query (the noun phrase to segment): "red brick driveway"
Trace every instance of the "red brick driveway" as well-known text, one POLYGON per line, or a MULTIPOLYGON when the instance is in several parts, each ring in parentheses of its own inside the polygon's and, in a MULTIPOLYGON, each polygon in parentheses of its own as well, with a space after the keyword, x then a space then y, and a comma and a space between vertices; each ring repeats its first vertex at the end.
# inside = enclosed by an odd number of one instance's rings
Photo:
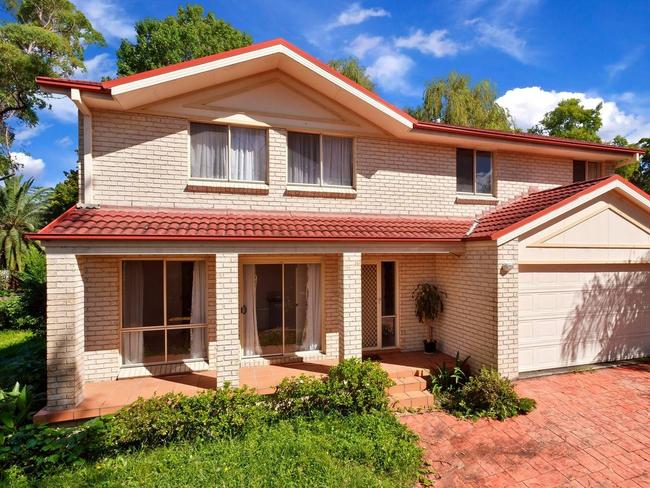
POLYGON ((427 459, 439 477, 434 486, 507 487, 552 487, 563 486, 586 487, 650 487, 650 363, 626 366, 572 374, 557 375, 519 381, 516 386, 520 394, 537 400, 537 409, 530 414, 501 422, 484 420, 476 422, 462 421, 440 412, 403 416, 402 421, 420 435, 427 459))

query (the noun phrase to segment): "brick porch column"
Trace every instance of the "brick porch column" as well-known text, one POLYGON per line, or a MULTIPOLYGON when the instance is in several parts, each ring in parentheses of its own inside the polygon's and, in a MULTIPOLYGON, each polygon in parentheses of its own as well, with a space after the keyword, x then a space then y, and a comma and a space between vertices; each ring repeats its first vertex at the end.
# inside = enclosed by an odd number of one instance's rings
POLYGON ((215 281, 216 293, 216 366, 217 386, 221 387, 227 382, 236 387, 239 385, 240 351, 239 324, 239 270, 237 253, 217 253, 215 257, 216 261, 216 277, 215 281))
POLYGON ((339 325, 339 360, 356 357, 361 359, 362 351, 361 282, 361 253, 355 252, 346 252, 341 254, 339 274, 342 312, 342 316, 339 325))
POLYGON ((46 321, 47 347, 46 351, 47 363, 47 408, 53 410, 57 410, 74 407, 83 400, 84 334, 84 284, 82 278, 83 262, 73 254, 47 254, 46 256, 47 276, 47 304, 46 321))
POLYGON ((497 369, 504 377, 514 378, 518 376, 519 327, 518 320, 518 240, 515 239, 497 248, 497 262, 498 266, 497 275, 497 369), (515 265, 508 273, 502 273, 500 269, 505 263, 515 265))

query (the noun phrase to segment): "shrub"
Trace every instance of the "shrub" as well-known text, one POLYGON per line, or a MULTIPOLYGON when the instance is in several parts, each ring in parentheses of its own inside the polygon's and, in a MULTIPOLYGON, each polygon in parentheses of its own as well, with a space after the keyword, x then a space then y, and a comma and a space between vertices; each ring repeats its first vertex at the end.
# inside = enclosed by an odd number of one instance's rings
POLYGON ((19 427, 27 422, 30 416, 32 403, 32 395, 26 386, 21 387, 19 383, 16 383, 12 390, 4 390, 0 389, 0 446, 2 446, 6 437, 11 434, 19 427))
POLYGON ((372 361, 362 361, 358 359, 348 359, 331 368, 326 382, 327 410, 339 412, 344 415, 352 413, 365 413, 384 410, 388 408, 388 396, 385 390, 394 384, 386 372, 379 363, 372 361))
POLYGON ((140 399, 117 412, 110 422, 108 436, 108 444, 118 450, 131 448, 154 447, 184 440, 211 439, 237 436, 255 425, 269 421, 272 415, 271 411, 259 395, 247 389, 234 389, 226 387, 218 390, 205 391, 190 397, 177 393, 172 393, 148 399, 140 399))
POLYGON ((301 375, 299 377, 293 378, 285 378, 277 387, 273 400, 274 407, 280 416, 284 418, 299 416, 304 416, 311 417, 323 412, 327 409, 327 385, 324 379, 301 375))
POLYGON ((69 428, 62 427, 56 428, 45 425, 28 424, 19 429, 7 438, 4 446, 0 446, 0 468, 6 469, 12 466, 19 468, 28 473, 41 473, 55 468, 82 463, 84 459, 93 459, 106 452, 105 445, 107 420, 102 419, 94 419, 77 427, 69 428))
POLYGON ((437 395, 454 392, 461 388, 468 380, 470 371, 467 364, 470 356, 461 361, 459 352, 456 352, 455 363, 453 367, 448 367, 445 362, 440 366, 438 366, 435 372, 431 374, 431 378, 432 392, 437 395))
POLYGON ((535 406, 534 400, 526 398, 520 400, 511 381, 503 377, 495 369, 482 368, 477 376, 470 377, 466 384, 456 392, 453 408, 455 413, 461 416, 474 418, 481 417, 495 418, 500 420, 531 411, 535 406))

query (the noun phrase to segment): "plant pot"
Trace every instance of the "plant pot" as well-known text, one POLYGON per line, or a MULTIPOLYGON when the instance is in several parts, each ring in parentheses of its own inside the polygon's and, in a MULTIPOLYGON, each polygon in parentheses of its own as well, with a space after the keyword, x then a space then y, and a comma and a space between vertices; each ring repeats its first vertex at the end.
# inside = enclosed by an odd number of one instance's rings
POLYGON ((436 349, 437 341, 433 340, 429 341, 430 340, 424 340, 424 352, 428 354, 432 354, 436 352, 436 349))

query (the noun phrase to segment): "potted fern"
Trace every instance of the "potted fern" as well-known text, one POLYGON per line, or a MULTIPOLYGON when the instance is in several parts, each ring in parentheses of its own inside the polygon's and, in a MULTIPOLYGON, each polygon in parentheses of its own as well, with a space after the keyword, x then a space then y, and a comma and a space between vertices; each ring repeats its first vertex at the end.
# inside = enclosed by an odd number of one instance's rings
POLYGON ((436 342, 433 338, 433 322, 444 310, 443 300, 442 298, 445 293, 432 284, 428 283, 419 283, 416 287, 412 294, 415 304, 415 312, 419 322, 428 325, 428 340, 424 340, 424 347, 425 353, 432 353, 436 352, 436 342))

